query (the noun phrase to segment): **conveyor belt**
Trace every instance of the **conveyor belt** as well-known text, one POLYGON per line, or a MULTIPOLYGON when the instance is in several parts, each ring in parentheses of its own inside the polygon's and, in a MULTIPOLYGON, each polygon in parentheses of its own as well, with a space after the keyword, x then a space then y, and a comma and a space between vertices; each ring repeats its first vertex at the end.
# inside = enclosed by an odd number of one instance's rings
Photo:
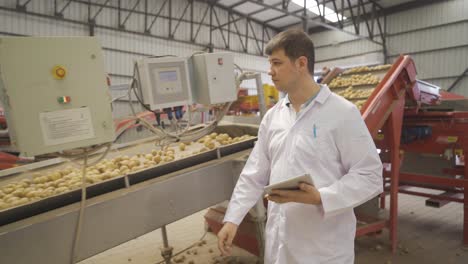
MULTIPOLYGON (((90 198, 121 189, 126 188, 126 181, 130 186, 135 184, 155 178, 177 171, 216 159, 228 156, 234 153, 247 149, 252 148, 256 137, 252 139, 224 146, 221 146, 215 149, 192 155, 188 157, 180 158, 174 161, 140 171, 130 173, 126 175, 119 177, 92 184, 87 187, 87 197, 90 198)), ((55 209, 80 201, 81 197, 81 189, 76 189, 69 192, 55 195, 19 206, 6 209, 0 211, 0 226, 4 225, 55 209)), ((151 149, 154 143, 147 143, 147 146, 141 145, 137 147, 138 150, 147 149, 151 149)), ((130 153, 136 151, 130 149, 130 153)), ((33 173, 27 173, 26 177, 33 173)))
MULTIPOLYGON (((87 189, 88 197, 77 259, 81 260, 161 227, 203 209, 226 200, 230 197, 238 176, 256 139, 255 137, 248 140, 210 150, 144 170, 90 185, 87 189)), ((5 254, 0 254, 0 263, 69 263, 81 196, 80 190, 74 190, 0 212, 0 247, 5 254)), ((231 135, 248 134, 256 134, 257 126, 235 126, 217 127, 217 132, 222 133, 233 131, 231 135)), ((152 143, 132 147, 117 154, 130 155, 154 148, 152 143)))

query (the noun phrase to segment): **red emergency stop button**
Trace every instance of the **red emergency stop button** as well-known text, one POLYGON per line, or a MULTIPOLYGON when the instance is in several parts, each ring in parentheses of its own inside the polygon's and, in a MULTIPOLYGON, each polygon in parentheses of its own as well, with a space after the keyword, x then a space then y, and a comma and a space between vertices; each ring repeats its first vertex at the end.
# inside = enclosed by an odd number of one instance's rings
POLYGON ((54 67, 52 71, 52 76, 53 74, 54 78, 59 80, 64 79, 67 73, 66 68, 62 66, 58 65, 54 67))

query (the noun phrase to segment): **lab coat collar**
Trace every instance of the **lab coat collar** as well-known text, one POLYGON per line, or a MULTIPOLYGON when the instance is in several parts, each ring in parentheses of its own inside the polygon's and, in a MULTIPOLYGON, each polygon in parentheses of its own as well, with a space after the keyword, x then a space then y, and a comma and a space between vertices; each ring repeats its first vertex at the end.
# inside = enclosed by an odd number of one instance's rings
MULTIPOLYGON (((323 105, 328 98, 331 93, 331 92, 327 85, 325 84, 319 84, 321 88, 316 98, 314 98, 315 101, 323 105)), ((288 95, 285 96, 282 103, 282 107, 288 107, 288 103, 290 103, 288 95)))

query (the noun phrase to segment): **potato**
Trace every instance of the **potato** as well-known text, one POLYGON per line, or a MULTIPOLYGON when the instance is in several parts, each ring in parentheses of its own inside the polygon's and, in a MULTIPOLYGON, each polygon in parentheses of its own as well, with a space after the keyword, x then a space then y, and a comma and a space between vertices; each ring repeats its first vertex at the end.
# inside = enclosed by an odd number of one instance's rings
POLYGON ((186 149, 186 145, 184 143, 180 143, 179 146, 179 150, 184 151, 186 149))
POLYGON ((2 201, 0 201, 0 210, 2 210, 7 208, 10 206, 8 204, 2 201))
POLYGON ((37 184, 42 183, 41 180, 42 176, 37 176, 39 177, 35 177, 33 180, 33 183, 37 184))
POLYGON ((172 156, 166 156, 165 158, 164 156, 164 161, 167 162, 173 161, 174 159, 174 157, 172 156))
POLYGON ((135 162, 134 161, 130 161, 127 166, 129 166, 127 167, 131 170, 133 167, 137 166, 135 162))
POLYGON ((160 161, 161 162, 162 159, 161 156, 158 155, 154 157, 153 160, 157 165, 160 161))
POLYGON ((55 172, 51 174, 50 173, 49 178, 51 180, 57 180, 61 178, 62 176, 59 172, 55 172))
POLYGON ((166 154, 168 153, 172 153, 170 152, 175 153, 175 150, 172 148, 168 148, 165 150, 166 154))
POLYGON ((34 191, 31 191, 25 194, 25 197, 30 198, 30 199, 37 196, 38 195, 37 191, 33 190, 34 191))
POLYGON ((11 197, 7 197, 3 200, 7 203, 11 203, 10 204, 19 199, 18 197, 14 196, 9 196, 11 197))
POLYGON ((29 199, 27 198, 23 198, 15 200, 12 202, 10 203, 14 206, 17 206, 28 203, 29 201, 29 199))
POLYGON ((115 177, 119 176, 121 174, 120 170, 116 169, 117 170, 112 171, 110 175, 111 175, 112 178, 115 177))
POLYGON ((86 177, 86 182, 89 183, 93 183, 94 179, 94 176, 88 175, 86 177))
POLYGON ((74 189, 80 188, 82 187, 82 183, 80 182, 76 182, 72 184, 69 186, 69 188, 74 189))
POLYGON ((23 197, 25 193, 24 189, 25 191, 25 189, 21 187, 22 188, 19 188, 12 192, 13 195, 17 197, 23 197))
POLYGON ((204 145, 205 147, 209 149, 213 149, 215 146, 214 142, 208 141, 209 142, 205 142, 204 145))
POLYGON ((28 185, 26 187, 30 185, 31 185, 32 181, 31 179, 23 179, 22 178, 21 183, 28 185))
POLYGON ((64 193, 69 191, 69 188, 65 186, 64 187, 60 187, 54 190, 54 193, 57 194, 64 193))

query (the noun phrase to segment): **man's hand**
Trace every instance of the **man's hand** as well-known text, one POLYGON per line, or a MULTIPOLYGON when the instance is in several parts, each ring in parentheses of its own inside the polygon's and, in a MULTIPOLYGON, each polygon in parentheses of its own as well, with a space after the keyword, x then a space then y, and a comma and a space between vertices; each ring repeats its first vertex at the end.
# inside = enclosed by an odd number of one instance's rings
POLYGON ((296 203, 312 204, 316 205, 321 204, 321 199, 319 191, 312 185, 304 183, 299 184, 299 190, 280 190, 278 189, 272 190, 271 194, 267 195, 266 198, 270 201, 277 203, 298 202, 296 203))
POLYGON ((223 256, 227 256, 231 255, 232 242, 237 232, 238 226, 233 223, 229 222, 226 222, 222 228, 218 233, 218 247, 221 252, 223 256))

